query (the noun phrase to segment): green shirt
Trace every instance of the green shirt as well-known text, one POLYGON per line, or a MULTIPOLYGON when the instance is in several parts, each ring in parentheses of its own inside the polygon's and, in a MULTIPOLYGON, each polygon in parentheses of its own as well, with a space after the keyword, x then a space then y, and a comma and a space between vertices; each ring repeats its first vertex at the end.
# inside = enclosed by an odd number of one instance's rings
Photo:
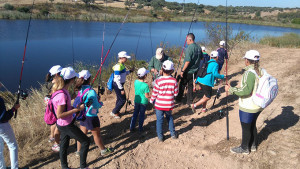
POLYGON ((200 62, 200 61, 202 57, 202 51, 200 47, 195 43, 193 43, 189 45, 186 50, 185 53, 184 64, 183 62, 182 68, 183 68, 186 62, 190 62, 186 70, 184 71, 188 71, 189 75, 190 74, 197 72, 200 62))
POLYGON ((161 69, 162 63, 167 60, 173 61, 172 60, 169 56, 164 55, 164 58, 161 60, 156 59, 156 56, 153 56, 150 61, 149 64, 148 68, 151 72, 151 68, 152 70, 153 68, 157 70, 158 71, 162 70, 161 69))
POLYGON ((140 80, 135 80, 134 84, 135 88, 135 103, 146 104, 148 104, 148 100, 145 96, 145 93, 150 93, 149 87, 147 83, 139 81, 140 80))

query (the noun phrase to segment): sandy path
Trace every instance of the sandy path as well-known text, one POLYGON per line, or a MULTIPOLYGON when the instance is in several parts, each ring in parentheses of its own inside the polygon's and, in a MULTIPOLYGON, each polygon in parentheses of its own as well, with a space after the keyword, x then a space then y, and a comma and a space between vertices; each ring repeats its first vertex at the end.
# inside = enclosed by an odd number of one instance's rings
MULTIPOLYGON (((115 95, 106 96, 104 101, 105 107, 100 114, 102 135, 106 145, 115 148, 115 153, 103 157, 99 155, 99 151, 94 144, 90 146, 90 150, 88 156, 88 161, 89 167, 102 168, 120 168, 124 169, 141 168, 170 168, 174 169, 211 168, 295 168, 300 165, 300 146, 299 103, 300 105, 299 82, 300 78, 298 65, 300 58, 294 57, 300 55, 300 49, 291 49, 266 47, 259 50, 262 56, 261 65, 271 74, 277 78, 279 82, 280 92, 276 99, 259 117, 257 124, 259 132, 259 144, 258 151, 247 156, 243 155, 236 155, 229 152, 230 147, 238 145, 241 140, 241 128, 239 123, 237 97, 229 96, 229 104, 230 140, 226 142, 226 121, 224 117, 219 118, 219 109, 225 109, 225 93, 217 100, 215 108, 205 114, 193 114, 191 110, 185 106, 181 106, 174 109, 175 125, 176 129, 179 133, 179 139, 175 140, 171 139, 165 123, 165 131, 166 140, 162 143, 158 142, 155 131, 155 123, 156 118, 153 111, 147 111, 145 126, 146 131, 144 135, 139 135, 139 133, 131 133, 128 131, 131 114, 123 115, 120 120, 111 118, 109 114, 115 103, 115 95)), ((33 147, 30 159, 35 158, 35 160, 20 159, 24 165, 30 165, 30 168, 59 168, 60 164, 58 154, 50 152, 50 146, 45 139, 39 144, 33 147)), ((241 77, 241 71, 244 66, 243 59, 239 63, 230 65, 229 70, 231 77, 230 81, 239 81, 241 77)), ((68 158, 70 167, 79 167, 79 158, 74 155, 75 149, 73 141, 68 158)), ((212 104, 211 100, 208 107, 212 104)))

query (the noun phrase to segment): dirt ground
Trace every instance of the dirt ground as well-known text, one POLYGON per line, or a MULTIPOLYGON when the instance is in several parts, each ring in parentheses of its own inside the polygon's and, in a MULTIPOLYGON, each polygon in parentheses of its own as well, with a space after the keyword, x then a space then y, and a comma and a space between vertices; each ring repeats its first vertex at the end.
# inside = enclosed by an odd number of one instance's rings
MULTIPOLYGON (((230 148, 239 145, 241 141, 241 129, 238 114, 238 98, 234 96, 228 96, 229 123, 229 140, 226 140, 226 117, 220 111, 226 111, 226 94, 222 93, 221 97, 217 99, 216 104, 211 110, 206 113, 201 114, 197 113, 193 114, 189 107, 184 105, 180 105, 173 110, 175 122, 175 128, 179 135, 177 140, 171 139, 166 122, 164 125, 164 133, 166 140, 162 143, 158 141, 155 130, 156 117, 153 110, 147 110, 144 126, 145 128, 145 134, 129 133, 129 125, 133 110, 133 106, 129 106, 129 112, 122 115, 121 119, 113 119, 109 114, 113 108, 115 103, 115 95, 113 94, 103 97, 105 107, 100 109, 101 133, 106 146, 116 149, 113 153, 105 156, 100 156, 100 151, 95 144, 92 144, 89 151, 87 161, 90 168, 105 168, 109 169, 113 168, 128 169, 138 168, 149 169, 167 168, 178 169, 208 168, 241 169, 262 168, 278 169, 282 168, 291 169, 298 168, 300 164, 300 126, 299 122, 300 102, 299 84, 300 77, 298 64, 300 61, 300 49, 295 49, 264 47, 259 49, 261 56, 261 66, 278 79, 279 87, 279 94, 272 104, 263 111, 258 119, 257 126, 259 134, 259 142, 258 151, 250 153, 250 155, 238 155, 230 153, 230 148)), ((44 138, 31 147, 27 152, 20 152, 19 160, 22 167, 53 169, 60 168, 59 154, 51 152, 51 144, 47 142, 47 138, 44 138)), ((242 59, 237 63, 229 63, 229 77, 231 85, 238 85, 242 75, 242 70, 244 63, 242 59)), ((69 167, 75 168, 79 166, 79 158, 75 156, 76 147, 72 139, 68 154, 69 167)), ((197 90, 195 101, 202 97, 202 93, 197 90)), ((208 102, 208 107, 211 107, 213 100, 208 102)), ((133 100, 133 91, 131 91, 131 100, 133 100)))

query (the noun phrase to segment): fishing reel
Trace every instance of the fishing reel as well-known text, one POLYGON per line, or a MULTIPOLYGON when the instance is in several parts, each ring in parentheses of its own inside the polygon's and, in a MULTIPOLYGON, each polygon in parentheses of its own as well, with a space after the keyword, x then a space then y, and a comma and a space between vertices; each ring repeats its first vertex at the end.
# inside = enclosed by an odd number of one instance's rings
POLYGON ((105 89, 106 88, 102 87, 98 86, 98 95, 101 95, 99 94, 104 95, 105 89))
POLYGON ((27 96, 28 98, 28 93, 26 91, 22 90, 20 90, 20 96, 22 100, 26 100, 27 96))

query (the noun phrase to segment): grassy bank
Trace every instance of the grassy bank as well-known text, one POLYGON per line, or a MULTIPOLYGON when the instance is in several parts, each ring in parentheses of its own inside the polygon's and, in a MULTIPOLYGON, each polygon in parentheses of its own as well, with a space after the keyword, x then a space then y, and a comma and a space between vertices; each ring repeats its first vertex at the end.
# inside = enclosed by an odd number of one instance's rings
MULTIPOLYGON (((122 22, 125 16, 128 11, 128 8, 120 8, 108 7, 105 11, 105 8, 101 5, 90 5, 88 6, 81 3, 70 4, 64 3, 47 3, 43 4, 35 4, 33 11, 33 19, 44 19, 67 20, 97 21, 104 21, 106 16, 106 21, 111 22, 122 22)), ((163 21, 186 22, 190 22, 193 15, 193 11, 183 13, 176 11, 155 10, 135 9, 131 9, 127 22, 152 22, 163 21)), ((278 26, 283 27, 300 28, 300 24, 292 23, 284 23, 280 20, 257 18, 252 18, 248 16, 240 15, 229 15, 228 22, 235 23, 252 24, 259 25, 278 26)), ((4 8, 5 7, 0 8, 0 19, 29 19, 31 6, 27 5, 20 5, 18 6, 13 6, 9 8, 8 7, 4 8)), ((225 15, 213 14, 197 13, 196 21, 207 21, 220 22, 225 22, 225 15)))
POLYGON ((261 39, 259 43, 261 44, 268 45, 274 47, 281 47, 296 48, 300 48, 300 35, 295 33, 287 33, 282 36, 278 37, 267 36, 261 39))

